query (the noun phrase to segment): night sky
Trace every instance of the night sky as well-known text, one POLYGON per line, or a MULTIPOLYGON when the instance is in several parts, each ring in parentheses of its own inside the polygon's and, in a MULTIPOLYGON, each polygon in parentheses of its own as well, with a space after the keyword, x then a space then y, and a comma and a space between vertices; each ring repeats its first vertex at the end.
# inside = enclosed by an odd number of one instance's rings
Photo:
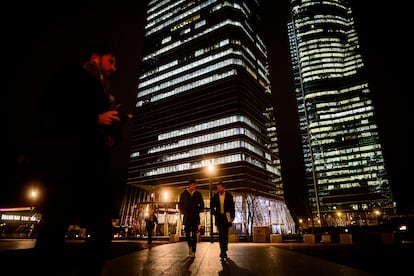
MULTIPOLYGON (((6 76, 6 99, 2 101, 3 105, 5 132, 2 155, 2 180, 0 198, 0 205, 12 202, 22 202, 23 193, 20 186, 16 184, 17 166, 17 157, 30 143, 31 129, 37 114, 39 97, 52 73, 61 65, 66 63, 79 62, 85 47, 92 42, 103 41, 117 50, 118 71, 112 82, 112 87, 115 95, 128 111, 133 112, 140 64, 145 10, 144 0, 136 0, 134 4, 127 0, 125 4, 120 2, 94 7, 93 1, 83 1, 76 5, 77 1, 71 1, 69 6, 61 2, 55 6, 48 6, 41 4, 32 7, 26 6, 9 6, 8 19, 2 18, 2 63, 6 76)), ((368 7, 368 4, 381 5, 376 1, 362 1, 352 0, 357 27, 363 52, 363 57, 369 71, 369 81, 379 126, 388 171, 394 191, 394 196, 404 212, 414 207, 412 192, 414 184, 410 176, 411 165, 409 161, 413 151, 409 142, 413 127, 409 100, 412 87, 408 88, 408 75, 412 72, 409 48, 408 17, 403 15, 409 12, 397 5, 368 7)), ((268 44, 272 78, 271 83, 276 107, 282 170, 287 204, 294 216, 306 216, 306 193, 295 96, 293 90, 292 72, 289 55, 286 20, 289 13, 287 3, 266 3, 264 18, 268 32, 263 38, 268 44)), ((129 133, 127 128, 124 134, 124 143, 115 149, 114 156, 115 179, 122 188, 126 180, 129 142, 129 133)), ((71 95, 61 95, 63 100, 71 95)))

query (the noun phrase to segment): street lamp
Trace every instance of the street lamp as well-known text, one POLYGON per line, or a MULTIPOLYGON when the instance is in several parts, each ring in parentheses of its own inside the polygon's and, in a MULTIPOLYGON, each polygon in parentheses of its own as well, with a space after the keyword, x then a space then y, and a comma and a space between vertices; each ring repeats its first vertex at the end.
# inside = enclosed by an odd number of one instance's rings
POLYGON ((169 228, 168 221, 169 209, 168 205, 169 195, 167 191, 164 191, 164 198, 163 198, 165 203, 164 208, 164 236, 169 236, 169 228))
POLYGON ((210 242, 213 243, 214 243, 213 229, 213 220, 212 207, 212 203, 211 205, 213 195, 212 188, 212 178, 214 171, 214 166, 211 161, 208 167, 209 173, 209 191, 210 209, 210 242))
POLYGON ((37 191, 34 189, 33 188, 30 192, 29 198, 30 200, 30 210, 33 211, 34 207, 34 202, 36 199, 37 195, 37 191))
POLYGON ((155 190, 155 186, 151 186, 152 190, 150 195, 151 199, 151 207, 153 211, 154 209, 154 204, 155 190))

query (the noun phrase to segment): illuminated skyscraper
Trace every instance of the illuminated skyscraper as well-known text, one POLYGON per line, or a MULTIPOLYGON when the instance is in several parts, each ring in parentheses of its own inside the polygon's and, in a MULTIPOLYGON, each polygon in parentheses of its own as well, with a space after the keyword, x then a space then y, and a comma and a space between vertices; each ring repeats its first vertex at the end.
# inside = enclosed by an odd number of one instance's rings
POLYGON ((295 91, 297 100, 310 203, 314 217, 320 219, 321 226, 334 226, 352 224, 375 224, 379 214, 393 214, 394 210, 392 194, 387 174, 375 116, 374 108, 364 70, 365 70, 350 5, 346 0, 315 1, 309 0, 291 0, 291 20, 288 25, 292 64, 294 71, 295 91))
MULTIPOLYGON (((206 207, 209 207, 209 196, 217 181, 224 181, 228 186, 228 190, 236 196, 236 218, 233 229, 238 233, 250 235, 254 226, 271 225, 275 233, 289 233, 295 231, 294 222, 285 204, 272 99, 266 46, 260 36, 260 20, 257 14, 260 8, 255 0, 233 1, 207 0, 197 1, 180 0, 176 1, 153 0, 148 2, 143 55, 139 79, 129 164, 127 187, 121 211, 121 225, 137 225, 142 219, 142 207, 146 204, 155 204, 160 213, 159 220, 163 223, 177 221, 177 229, 180 219, 176 220, 178 195, 186 188, 189 179, 196 179, 206 201, 206 207), (214 165, 214 172, 206 170, 210 165, 214 165)), ((208 210, 202 215, 202 224, 208 232, 211 225, 208 210)))

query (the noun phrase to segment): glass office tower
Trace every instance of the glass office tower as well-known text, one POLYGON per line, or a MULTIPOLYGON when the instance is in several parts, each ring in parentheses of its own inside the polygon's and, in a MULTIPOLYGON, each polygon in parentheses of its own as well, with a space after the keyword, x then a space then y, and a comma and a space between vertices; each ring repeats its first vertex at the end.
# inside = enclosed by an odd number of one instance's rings
POLYGON ((323 226, 362 225, 378 223, 378 218, 385 214, 394 214, 393 200, 390 185, 384 164, 384 159, 375 118, 374 106, 370 97, 370 91, 364 72, 365 68, 359 47, 358 37, 355 29, 350 4, 345 0, 316 1, 306 0, 290 0, 291 19, 288 24, 289 38, 301 132, 309 198, 315 221, 323 226))
POLYGON ((259 30, 260 20, 257 14, 260 8, 255 0, 233 1, 207 0, 199 1, 180 0, 176 1, 153 0, 148 2, 143 55, 140 69, 128 173, 127 187, 121 209, 121 225, 139 227, 147 208, 154 207, 163 226, 159 233, 163 235, 180 233, 180 216, 177 205, 179 195, 187 186, 188 179, 198 180, 198 188, 204 195, 206 209, 202 216, 202 234, 211 234, 211 217, 209 213, 209 200, 212 192, 216 191, 214 184, 221 180, 228 185, 227 190, 235 194, 236 206, 236 217, 232 231, 239 234, 251 235, 255 226, 271 226, 273 233, 293 233, 296 227, 284 200, 274 114, 272 102, 266 46, 261 39, 259 30))

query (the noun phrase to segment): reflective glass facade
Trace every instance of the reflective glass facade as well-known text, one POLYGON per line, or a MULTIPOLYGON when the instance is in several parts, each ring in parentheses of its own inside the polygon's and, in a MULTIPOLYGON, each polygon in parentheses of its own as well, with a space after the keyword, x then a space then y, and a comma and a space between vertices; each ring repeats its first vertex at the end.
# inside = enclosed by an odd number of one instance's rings
POLYGON ((322 226, 333 226, 353 224, 376 224, 378 215, 394 213, 392 194, 385 166, 373 104, 370 95, 371 91, 366 80, 365 70, 350 5, 346 0, 315 1, 307 0, 291 0, 291 20, 288 24, 289 38, 301 132, 309 195, 313 215, 322 226))
MULTIPOLYGON (((138 205, 153 202, 167 214, 177 215, 176 203, 179 195, 187 186, 187 181, 193 178, 198 180, 198 189, 203 192, 208 208, 210 192, 215 190, 214 182, 221 181, 226 183, 229 191, 236 196, 237 215, 235 225, 239 233, 250 234, 253 226, 275 224, 278 232, 294 232, 294 223, 284 201, 277 137, 269 76, 268 60, 266 46, 260 36, 259 4, 255 1, 221 1, 217 0, 189 1, 184 0, 174 1, 153 0, 148 2, 143 53, 137 90, 136 109, 131 144, 127 189, 121 212, 122 224, 131 225, 134 218, 139 217, 142 212, 132 210, 138 205), (163 191, 168 191, 170 198, 163 203, 163 191), (207 171, 210 165, 214 166, 214 171, 207 171)), ((206 210, 204 227, 211 224, 206 210)))

